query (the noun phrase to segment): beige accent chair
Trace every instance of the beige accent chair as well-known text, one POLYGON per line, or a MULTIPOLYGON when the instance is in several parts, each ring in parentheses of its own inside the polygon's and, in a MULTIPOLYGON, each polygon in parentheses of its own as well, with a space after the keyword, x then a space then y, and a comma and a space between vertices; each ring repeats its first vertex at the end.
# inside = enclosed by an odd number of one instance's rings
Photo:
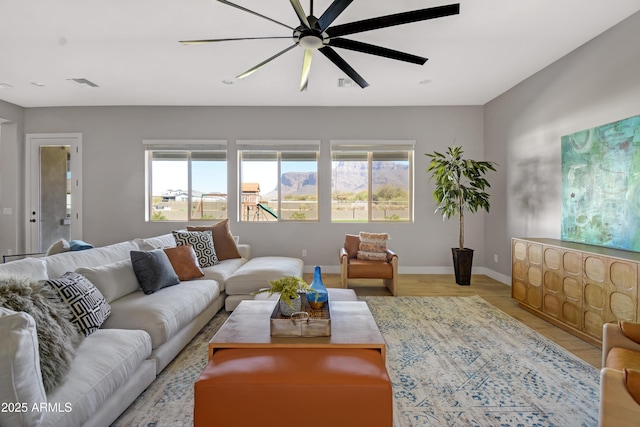
POLYGON ((391 250, 386 248, 386 261, 361 260, 357 259, 357 255, 360 239, 358 235, 351 235, 347 234, 344 245, 339 252, 341 281, 341 288, 347 288, 347 279, 382 279, 385 285, 389 290, 393 296, 397 296, 398 268, 398 255, 391 250))
POLYGON ((640 324, 620 321, 622 322, 605 324, 603 328, 603 340, 602 365, 600 387, 600 404, 599 427, 628 427, 640 425, 640 324))

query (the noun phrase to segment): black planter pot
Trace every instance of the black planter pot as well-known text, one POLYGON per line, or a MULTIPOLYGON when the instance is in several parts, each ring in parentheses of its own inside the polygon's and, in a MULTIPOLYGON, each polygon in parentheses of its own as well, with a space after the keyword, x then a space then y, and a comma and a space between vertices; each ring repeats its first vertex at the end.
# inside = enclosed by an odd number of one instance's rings
POLYGON ((452 248, 452 255, 453 259, 456 283, 462 285, 466 286, 470 285, 474 250, 466 248, 462 249, 456 248, 452 248))

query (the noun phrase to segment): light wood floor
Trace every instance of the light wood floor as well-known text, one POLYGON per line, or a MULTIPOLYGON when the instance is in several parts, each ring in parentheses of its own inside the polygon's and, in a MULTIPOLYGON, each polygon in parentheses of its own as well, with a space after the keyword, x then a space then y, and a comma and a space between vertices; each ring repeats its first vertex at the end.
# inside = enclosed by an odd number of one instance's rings
MULTIPOLYGON (((511 297, 511 288, 484 275, 473 275, 470 286, 460 286, 456 284, 453 275, 420 275, 406 274, 399 277, 399 296, 461 296, 478 295, 499 309, 543 335, 590 364, 598 368, 601 368, 601 349, 590 344, 547 322, 519 307, 518 303, 511 297)), ((349 287, 355 290, 359 296, 380 296, 391 295, 383 285, 381 280, 357 280, 349 280, 349 287)), ((340 279, 338 274, 322 274, 323 282, 327 287, 340 287, 340 279)), ((313 279, 313 274, 305 274, 303 278, 309 284, 313 279)))

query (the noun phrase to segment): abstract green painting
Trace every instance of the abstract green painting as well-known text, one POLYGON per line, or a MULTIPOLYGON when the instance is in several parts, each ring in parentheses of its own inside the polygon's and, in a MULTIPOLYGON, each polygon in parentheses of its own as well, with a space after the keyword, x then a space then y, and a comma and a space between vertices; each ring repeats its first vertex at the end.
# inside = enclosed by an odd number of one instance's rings
POLYGON ((640 252, 640 115, 575 133, 561 137, 562 155, 562 199, 561 238, 565 240, 640 252))

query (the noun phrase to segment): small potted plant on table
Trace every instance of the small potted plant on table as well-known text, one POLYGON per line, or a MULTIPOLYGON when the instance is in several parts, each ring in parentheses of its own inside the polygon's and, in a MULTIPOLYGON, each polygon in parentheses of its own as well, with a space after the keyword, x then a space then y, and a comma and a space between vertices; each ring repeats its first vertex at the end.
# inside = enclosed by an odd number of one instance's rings
POLYGON ((302 279, 294 276, 286 276, 277 280, 269 281, 270 287, 262 289, 253 293, 253 295, 268 292, 270 296, 276 293, 280 293, 279 305, 281 314, 284 316, 290 316, 294 313, 301 310, 301 298, 299 294, 301 291, 314 292, 312 288, 302 279))

